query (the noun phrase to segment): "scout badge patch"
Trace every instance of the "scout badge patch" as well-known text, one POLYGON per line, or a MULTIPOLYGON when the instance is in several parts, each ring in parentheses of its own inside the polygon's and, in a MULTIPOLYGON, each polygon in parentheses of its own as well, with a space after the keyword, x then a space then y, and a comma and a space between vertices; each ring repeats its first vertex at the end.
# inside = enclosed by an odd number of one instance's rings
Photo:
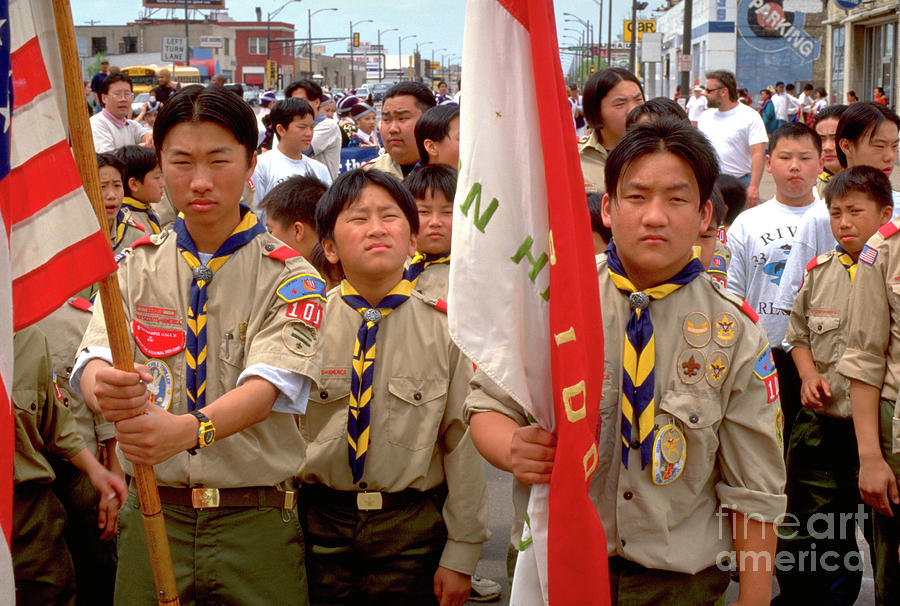
POLYGON ((878 252, 875 248, 871 248, 867 243, 863 248, 859 255, 858 260, 868 265, 872 266, 877 258, 878 252))
POLYGON ((294 353, 305 357, 309 357, 316 353, 318 341, 317 329, 310 325, 302 321, 293 321, 284 325, 282 332, 282 338, 283 342, 288 349, 294 353))
POLYGON ((687 385, 691 385, 700 381, 704 375, 705 358, 702 352, 692 349, 686 349, 679 357, 676 364, 676 369, 680 380, 687 385))
POLYGON ((717 344, 723 347, 730 347, 736 342, 739 330, 739 326, 736 316, 727 312, 723 312, 715 321, 713 329, 713 338, 717 344))
POLYGON ((293 303, 305 299, 316 298, 326 301, 325 292, 325 282, 318 276, 310 274, 301 274, 290 278, 280 285, 277 289, 276 293, 280 298, 289 303, 293 303))
POLYGON ((186 340, 186 334, 184 330, 152 328, 146 326, 137 320, 132 320, 132 331, 136 345, 147 357, 168 357, 178 353, 184 349, 186 340))
POLYGON ((306 300, 304 301, 296 301, 288 305, 285 312, 285 316, 289 318, 301 320, 316 328, 320 328, 323 311, 322 306, 317 302, 313 300, 306 300))
POLYGON ((167 364, 161 360, 151 359, 146 362, 146 365, 150 371, 152 378, 151 382, 147 386, 152 403, 166 410, 170 409, 173 390, 173 382, 171 372, 167 364))
POLYGON ((708 384, 715 388, 720 387, 726 378, 730 369, 729 358, 727 354, 719 350, 715 350, 709 354, 707 358, 706 373, 706 379, 708 384))
POLYGON ((775 365, 769 344, 759 353, 755 362, 753 372, 758 378, 764 382, 767 390, 767 402, 772 403, 778 398, 779 392, 778 380, 775 365))
POLYGON ((653 445, 652 464, 652 480, 655 485, 662 486, 674 482, 682 473, 686 459, 686 444, 684 434, 672 423, 665 425, 659 429, 653 445))
POLYGON ((683 334, 684 338, 689 345, 696 348, 700 348, 704 347, 709 343, 711 330, 710 329, 710 323, 708 317, 704 314, 700 312, 692 312, 687 315, 683 322, 683 334))

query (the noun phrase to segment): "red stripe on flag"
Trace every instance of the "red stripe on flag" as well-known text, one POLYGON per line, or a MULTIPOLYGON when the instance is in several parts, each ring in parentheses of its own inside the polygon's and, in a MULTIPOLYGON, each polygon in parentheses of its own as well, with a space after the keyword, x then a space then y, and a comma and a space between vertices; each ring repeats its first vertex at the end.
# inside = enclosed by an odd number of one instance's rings
POLYGON ((50 205, 60 198, 81 187, 82 182, 66 139, 61 141, 42 151, 11 171, 8 177, 10 191, 15 193, 16 200, 11 209, 11 218, 13 223, 21 222, 50 205))
POLYGON ((527 0, 497 0, 499 4, 517 20, 527 31, 529 28, 529 20, 527 0))
POLYGON ((11 61, 14 102, 13 110, 17 109, 33 101, 35 97, 51 89, 50 83, 37 37, 33 37, 9 56, 11 61))
MULTIPOLYGON (((0 483, 0 521, 8 545, 11 538, 13 505, 14 441, 14 422, 12 417, 11 404, 8 398, 5 383, 5 378, 0 374, 0 478, 4 478, 0 483)), ((8 337, 10 346, 13 340, 8 337)))
POLYGON ((46 316, 87 285, 98 281, 117 269, 109 242, 99 231, 62 250, 46 263, 13 281, 13 294, 14 330, 20 330, 46 316))
POLYGON ((572 143, 575 134, 558 51, 552 0, 517 0, 515 4, 523 10, 527 7, 535 90, 551 92, 536 96, 548 204, 551 245, 557 260, 550 265, 550 297, 551 364, 557 439, 557 448, 550 484, 548 534, 548 598, 550 604, 601 605, 610 603, 610 595, 606 540, 602 524, 588 493, 589 482, 598 460, 595 437, 599 432, 599 413, 603 376, 603 336, 598 282, 583 177, 576 148, 572 143), (584 385, 584 390, 564 402, 563 389, 584 385), (574 331, 574 338, 558 346, 552 336, 574 331), (570 421, 565 404, 585 414, 570 421))

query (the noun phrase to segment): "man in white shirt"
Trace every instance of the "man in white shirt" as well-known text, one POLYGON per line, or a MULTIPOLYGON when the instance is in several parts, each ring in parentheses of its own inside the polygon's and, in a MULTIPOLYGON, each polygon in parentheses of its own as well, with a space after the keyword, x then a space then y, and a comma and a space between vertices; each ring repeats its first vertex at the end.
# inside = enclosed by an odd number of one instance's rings
POLYGON ((104 107, 101 111, 90 118, 93 140, 96 153, 110 152, 127 145, 150 145, 152 141, 152 132, 130 119, 132 111, 131 105, 133 98, 131 78, 120 72, 107 77, 101 85, 101 101, 104 107))
POLYGON ((323 93, 322 88, 311 79, 304 79, 290 84, 285 90, 285 98, 298 98, 306 100, 317 114, 314 123, 314 135, 309 149, 304 152, 312 158, 324 164, 327 168, 333 180, 338 176, 340 167, 340 153, 342 141, 340 127, 336 121, 328 118, 324 113, 319 111, 323 93))
POLYGON ((747 209, 759 203, 759 187, 765 161, 765 149, 768 138, 762 119, 757 111, 738 102, 736 81, 733 73, 723 70, 708 72, 706 85, 708 109, 699 116, 697 128, 710 140, 718 155, 721 173, 737 177, 747 189, 747 209))
POLYGON ((707 109, 707 99, 703 92, 703 88, 698 86, 693 89, 693 95, 687 102, 687 108, 688 117, 693 126, 697 126, 700 115, 707 109))

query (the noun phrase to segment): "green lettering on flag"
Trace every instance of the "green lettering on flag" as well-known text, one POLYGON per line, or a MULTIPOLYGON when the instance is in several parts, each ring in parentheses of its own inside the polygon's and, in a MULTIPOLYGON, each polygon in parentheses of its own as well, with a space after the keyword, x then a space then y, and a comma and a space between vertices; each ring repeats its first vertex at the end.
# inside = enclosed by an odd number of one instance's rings
POLYGON ((481 193, 482 187, 480 183, 476 182, 472 186, 465 200, 459 209, 467 216, 473 202, 475 206, 473 223, 477 229, 483 233, 485 232, 485 228, 498 208, 499 202, 496 198, 492 198, 484 213, 481 213, 481 193))
POLYGON ((531 254, 531 247, 533 243, 533 237, 527 236, 511 259, 516 264, 521 262, 523 258, 527 257, 531 265, 528 275, 531 281, 535 282, 536 277, 549 261, 549 256, 545 253, 541 253, 537 259, 531 254))

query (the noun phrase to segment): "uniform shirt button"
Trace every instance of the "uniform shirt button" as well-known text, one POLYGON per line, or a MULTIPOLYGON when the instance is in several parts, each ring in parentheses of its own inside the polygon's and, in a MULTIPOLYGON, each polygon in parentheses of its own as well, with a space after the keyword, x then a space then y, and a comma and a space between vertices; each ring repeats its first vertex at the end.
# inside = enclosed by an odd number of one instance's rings
POLYGON ((640 442, 637 440, 632 440, 630 444, 630 448, 636 450, 640 448, 640 442))
POLYGON ((624 499, 627 500, 631 500, 633 497, 633 493, 630 491, 625 491, 623 495, 624 499))
POLYGON ((32 411, 36 410, 36 404, 34 403, 32 403, 30 407, 30 408, 32 411))
POLYGON ((274 244, 270 243, 269 243, 265 245, 265 250, 269 252, 273 251, 276 247, 274 244))
POLYGON ((366 489, 368 485, 367 484, 366 482, 360 482, 359 485, 360 488, 364 490, 366 489))
POLYGON ((328 398, 328 392, 324 390, 322 390, 319 395, 320 395, 320 398, 324 400, 328 398))
POLYGON ((689 417, 689 419, 690 423, 695 424, 699 422, 699 416, 695 413, 691 413, 689 417))
POLYGON ((822 325, 821 323, 817 325, 817 330, 821 330, 822 329, 822 325))
POLYGON ((419 391, 415 392, 413 396, 414 400, 419 401, 422 399, 422 395, 419 391))
POLYGON ((620 542, 623 547, 626 545, 626 541, 623 537, 620 542))

